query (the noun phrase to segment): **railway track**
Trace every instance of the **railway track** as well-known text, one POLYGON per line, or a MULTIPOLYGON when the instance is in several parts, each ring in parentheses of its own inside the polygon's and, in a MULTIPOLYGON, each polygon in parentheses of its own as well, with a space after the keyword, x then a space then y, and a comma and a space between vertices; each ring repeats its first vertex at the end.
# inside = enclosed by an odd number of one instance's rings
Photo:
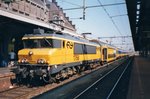
MULTIPOLYGON (((61 86, 60 87, 53 90, 51 90, 43 94, 33 98, 34 99, 48 99, 46 98, 52 97, 54 99, 71 99, 76 98, 74 99, 78 98, 78 94, 80 96, 79 94, 83 95, 81 93, 83 92, 84 94, 83 90, 86 90, 84 89, 88 90, 87 87, 88 86, 92 85, 95 82, 92 82, 96 80, 94 79, 105 78, 104 75, 111 71, 115 70, 113 69, 117 67, 125 61, 126 60, 121 60, 112 64, 106 65, 102 68, 104 69, 97 69, 92 72, 88 73, 90 74, 84 75, 78 79, 75 80, 65 85, 61 86)), ((86 98, 89 98, 89 96, 87 93, 86 97, 87 96, 86 98)), ((81 99, 85 99, 85 98, 81 98, 81 99)), ((90 99, 94 99, 92 98, 90 98, 90 99)))
MULTIPOLYGON (((97 80, 92 84, 84 90, 75 96, 73 99, 114 99, 116 98, 121 99, 125 99, 125 96, 118 96, 119 92, 116 92, 116 89, 119 89, 117 88, 121 86, 118 86, 118 85, 121 79, 123 79, 123 75, 125 75, 125 73, 129 67, 132 61, 132 59, 126 61, 129 61, 125 63, 124 63, 108 72, 107 73, 97 80), (120 97, 122 98, 119 98, 120 97)), ((121 95, 123 93, 120 94, 121 95)))
MULTIPOLYGON (((73 82, 79 80, 77 79, 81 79, 86 76, 91 74, 92 73, 96 72, 94 71, 98 71, 100 70, 106 72, 111 71, 109 70, 113 68, 117 66, 115 65, 118 65, 123 62, 124 59, 121 59, 113 63, 113 66, 112 63, 106 64, 104 66, 100 66, 97 68, 92 70, 88 70, 84 72, 80 75, 75 75, 71 77, 70 78, 63 81, 59 83, 47 84, 49 85, 35 87, 31 88, 29 88, 26 86, 22 86, 14 88, 1 92, 0 91, 0 95, 1 99, 28 99, 43 93, 49 91, 49 90, 54 91, 65 86, 67 86, 68 82, 70 84, 73 82), (111 65, 111 66, 108 65, 112 64, 111 65)), ((101 76, 104 74, 102 73, 100 76, 101 76)))

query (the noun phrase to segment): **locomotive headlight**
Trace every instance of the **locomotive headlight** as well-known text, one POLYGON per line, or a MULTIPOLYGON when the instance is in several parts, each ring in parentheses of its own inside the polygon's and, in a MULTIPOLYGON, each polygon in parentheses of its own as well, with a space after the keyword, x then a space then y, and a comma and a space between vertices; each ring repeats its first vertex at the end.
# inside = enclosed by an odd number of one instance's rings
POLYGON ((25 59, 23 59, 22 58, 21 63, 24 63, 25 61, 25 59))
POLYGON ((41 61, 41 65, 42 64, 46 63, 46 61, 42 59, 41 61))
POLYGON ((23 61, 26 63, 29 61, 26 59, 23 61))
POLYGON ((28 54, 29 56, 33 55, 33 52, 31 51, 30 50, 28 54))
POLYGON ((22 59, 17 62, 22 63, 28 63, 28 60, 25 58, 22 59))
POLYGON ((39 64, 43 64, 47 62, 43 59, 38 59, 37 62, 39 64))

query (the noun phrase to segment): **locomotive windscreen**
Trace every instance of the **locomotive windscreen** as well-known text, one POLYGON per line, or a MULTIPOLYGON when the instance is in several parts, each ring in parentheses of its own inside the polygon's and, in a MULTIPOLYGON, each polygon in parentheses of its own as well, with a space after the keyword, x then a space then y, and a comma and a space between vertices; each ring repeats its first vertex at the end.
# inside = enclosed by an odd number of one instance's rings
POLYGON ((23 39, 24 48, 60 48, 61 46, 61 41, 60 40, 48 39, 25 39, 24 41, 23 39))

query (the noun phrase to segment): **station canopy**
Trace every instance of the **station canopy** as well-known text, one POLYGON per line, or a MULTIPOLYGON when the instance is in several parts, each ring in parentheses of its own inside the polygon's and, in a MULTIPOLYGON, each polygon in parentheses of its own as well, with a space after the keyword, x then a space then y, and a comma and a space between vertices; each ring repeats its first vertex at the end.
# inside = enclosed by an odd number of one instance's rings
POLYGON ((126 0, 128 14, 131 28, 132 35, 135 51, 150 50, 150 0, 126 0))

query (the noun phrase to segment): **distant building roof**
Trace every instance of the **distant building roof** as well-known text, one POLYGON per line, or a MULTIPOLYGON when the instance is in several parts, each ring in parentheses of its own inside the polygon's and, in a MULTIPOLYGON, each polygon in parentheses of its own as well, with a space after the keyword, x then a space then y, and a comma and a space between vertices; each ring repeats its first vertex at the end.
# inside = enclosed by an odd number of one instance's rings
POLYGON ((46 6, 45 5, 43 1, 44 0, 30 0, 42 6, 46 6))
POLYGON ((60 8, 60 5, 59 7, 56 1, 56 0, 29 0, 34 3, 35 3, 40 6, 45 8, 46 6, 47 8, 48 9, 50 13, 49 14, 49 19, 51 20, 55 20, 52 18, 55 18, 53 17, 57 15, 57 16, 61 21, 62 19, 64 23, 61 24, 64 24, 64 27, 71 30, 72 32, 72 30, 75 31, 76 31, 75 27, 76 26, 71 23, 73 22, 69 20, 69 16, 68 18, 65 13, 64 13, 62 8, 60 8))

